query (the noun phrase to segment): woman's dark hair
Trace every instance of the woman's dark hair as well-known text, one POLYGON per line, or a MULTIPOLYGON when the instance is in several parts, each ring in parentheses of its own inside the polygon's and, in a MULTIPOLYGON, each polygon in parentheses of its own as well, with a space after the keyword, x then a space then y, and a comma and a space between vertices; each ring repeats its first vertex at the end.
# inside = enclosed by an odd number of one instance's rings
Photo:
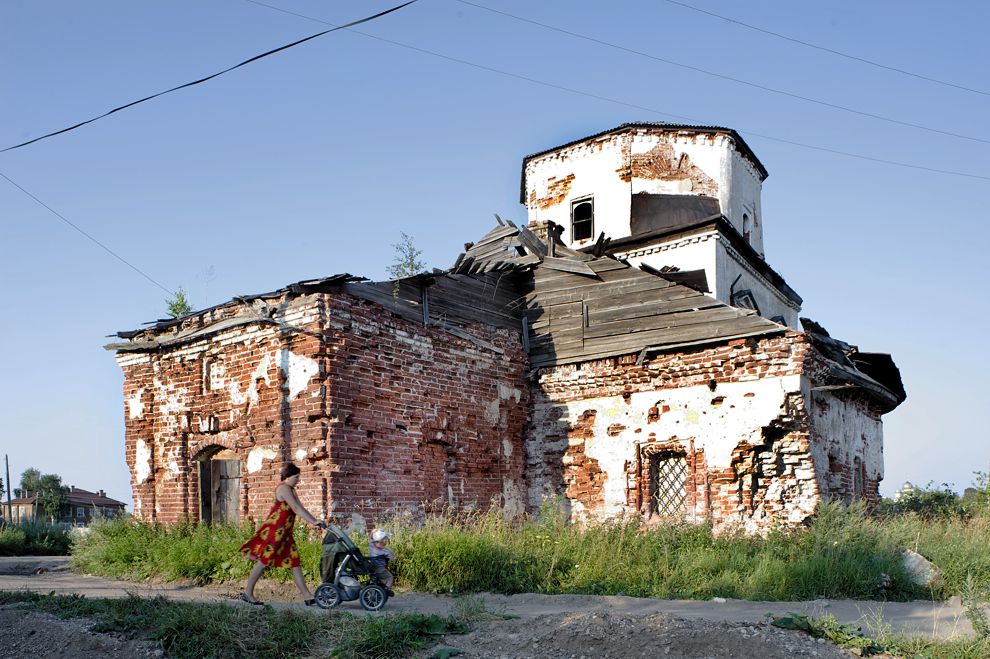
POLYGON ((286 463, 281 469, 280 476, 281 480, 285 480, 295 475, 300 474, 300 468, 292 463, 286 463))

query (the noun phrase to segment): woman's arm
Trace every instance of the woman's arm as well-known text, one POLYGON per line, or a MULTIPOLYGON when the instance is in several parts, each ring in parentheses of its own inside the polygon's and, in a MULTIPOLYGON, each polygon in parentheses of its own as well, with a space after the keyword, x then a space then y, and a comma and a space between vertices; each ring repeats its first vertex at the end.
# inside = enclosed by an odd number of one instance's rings
POLYGON ((293 488, 284 484, 277 486, 275 497, 289 504, 290 508, 307 522, 313 525, 319 525, 320 521, 307 511, 298 500, 293 488))

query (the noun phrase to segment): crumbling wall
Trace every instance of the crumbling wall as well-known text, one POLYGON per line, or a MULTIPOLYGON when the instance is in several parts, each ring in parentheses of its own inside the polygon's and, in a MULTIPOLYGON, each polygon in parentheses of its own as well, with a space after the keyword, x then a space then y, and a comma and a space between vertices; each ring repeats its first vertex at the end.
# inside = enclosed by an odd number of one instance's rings
POLYGON ((865 396, 850 391, 816 390, 812 387, 809 410, 814 448, 813 454, 823 495, 835 500, 847 502, 863 500, 870 506, 879 503, 879 484, 883 479, 883 449, 882 422, 878 411, 865 396))
POLYGON ((819 487, 810 451, 810 435, 804 403, 802 369, 809 347, 800 333, 789 332, 781 337, 732 341, 727 344, 660 355, 638 366, 632 356, 543 369, 536 380, 526 442, 529 506, 536 509, 547 496, 564 496, 574 518, 600 519, 635 513, 652 516, 650 460, 670 455, 683 461, 685 473, 683 518, 698 521, 709 519, 717 525, 735 524, 754 531, 774 523, 797 524, 812 512, 819 498, 819 487))
POLYGON ((526 359, 518 332, 475 326, 467 329, 483 342, 497 346, 494 350, 457 337, 436 326, 427 327, 384 312, 378 305, 348 296, 336 296, 329 308, 332 386, 327 406, 333 423, 331 454, 331 494, 339 514, 381 515, 393 511, 407 512, 440 507, 461 510, 501 504, 510 515, 524 510, 522 430, 525 424, 528 393, 524 382, 526 359))
MULTIPOLYGON (((117 358, 124 374, 126 460, 131 471, 135 516, 162 522, 201 518, 200 462, 215 456, 239 461, 240 480, 236 482, 239 519, 264 517, 271 505, 281 466, 291 460, 303 469, 297 493, 305 506, 317 516, 371 514, 441 505, 457 507, 486 506, 493 500, 515 513, 524 509, 521 439, 528 393, 522 379, 527 363, 517 332, 478 327, 468 329, 481 340, 477 344, 442 330, 399 318, 380 305, 339 293, 322 293, 281 302, 272 322, 262 321, 236 326, 157 352, 119 352, 117 358)), ((227 309, 201 321, 203 325, 236 317, 236 310, 227 309)), ((185 330, 201 322, 191 318, 185 330)))
POLYGON ((297 460, 305 468, 299 494, 309 509, 320 512, 323 503, 318 465, 311 458, 319 455, 320 445, 325 443, 326 429, 307 422, 311 414, 322 406, 321 303, 316 297, 307 297, 287 305, 280 314, 281 327, 268 323, 245 324, 159 352, 119 353, 117 359, 124 373, 126 457, 131 474, 135 516, 145 519, 166 522, 200 518, 199 461, 222 449, 240 460, 239 501, 241 517, 259 517, 267 513, 282 462, 297 460))

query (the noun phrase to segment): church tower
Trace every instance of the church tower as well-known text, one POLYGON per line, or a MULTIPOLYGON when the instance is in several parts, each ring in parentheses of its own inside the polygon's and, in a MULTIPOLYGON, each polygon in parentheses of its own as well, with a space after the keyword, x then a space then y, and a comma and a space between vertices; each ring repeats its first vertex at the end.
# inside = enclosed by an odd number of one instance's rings
POLYGON ((561 232, 561 239, 574 249, 591 248, 601 233, 611 240, 608 250, 617 257, 659 269, 703 272, 708 293, 733 306, 755 309, 762 316, 796 328, 802 300, 769 265, 764 258, 761 188, 769 173, 737 132, 728 128, 660 123, 630 123, 526 157, 523 162, 520 200, 527 207, 530 226, 538 230, 553 222, 561 232))

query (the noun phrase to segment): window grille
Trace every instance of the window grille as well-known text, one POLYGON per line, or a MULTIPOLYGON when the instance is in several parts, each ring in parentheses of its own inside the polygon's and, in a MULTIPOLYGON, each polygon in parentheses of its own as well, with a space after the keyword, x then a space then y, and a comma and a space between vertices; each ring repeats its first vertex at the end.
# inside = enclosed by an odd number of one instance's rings
POLYGON ((650 513, 663 516, 678 517, 685 515, 687 499, 686 483, 688 474, 687 463, 684 455, 675 453, 664 453, 650 456, 649 467, 650 493, 650 513))

